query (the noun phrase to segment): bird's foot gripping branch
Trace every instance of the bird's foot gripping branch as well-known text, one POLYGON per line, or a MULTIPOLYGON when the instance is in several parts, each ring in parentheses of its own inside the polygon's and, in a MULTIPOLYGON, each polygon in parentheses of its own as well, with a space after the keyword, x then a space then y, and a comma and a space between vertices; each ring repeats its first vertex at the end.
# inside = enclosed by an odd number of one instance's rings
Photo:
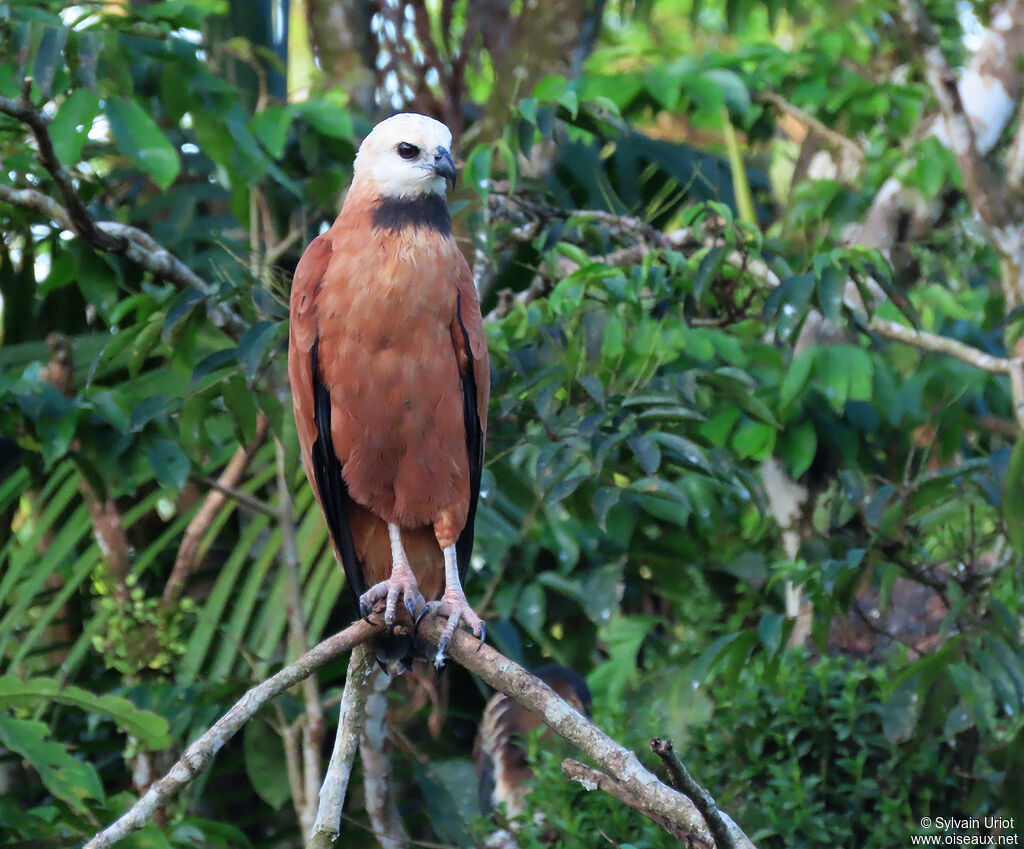
MULTIPOLYGON (((544 682, 467 632, 455 631, 448 648, 448 657, 541 718, 557 734, 574 745, 596 765, 597 769, 567 760, 565 774, 606 791, 636 809, 687 845, 712 849, 754 849, 753 844, 730 819, 705 801, 711 798, 694 782, 681 793, 664 783, 643 765, 635 753, 618 744, 551 690, 544 682), (711 827, 700 812, 713 810, 711 827)), ((228 712, 188 747, 168 773, 154 784, 122 817, 92 838, 83 849, 106 849, 145 825, 168 800, 210 766, 214 755, 269 701, 310 676, 327 663, 347 652, 352 652, 336 743, 320 797, 320 812, 306 846, 331 847, 338 834, 349 773, 364 719, 366 697, 373 667, 372 639, 386 632, 383 622, 361 620, 327 639, 245 693, 228 712)), ((429 614, 419 626, 418 635, 436 648, 446 631, 445 618, 429 614)))

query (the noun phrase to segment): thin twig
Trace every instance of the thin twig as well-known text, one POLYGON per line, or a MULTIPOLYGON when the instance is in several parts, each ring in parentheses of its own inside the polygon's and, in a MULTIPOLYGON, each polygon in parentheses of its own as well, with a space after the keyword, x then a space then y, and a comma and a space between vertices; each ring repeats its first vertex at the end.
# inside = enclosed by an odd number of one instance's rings
POLYGON ((208 487, 218 491, 231 498, 252 511, 266 515, 275 520, 279 519, 279 513, 277 508, 238 489, 221 483, 218 479, 203 475, 194 475, 190 478, 208 487))
POLYGON ((319 796, 319 804, 309 846, 313 849, 331 849, 340 831, 341 816, 353 763, 364 722, 367 695, 373 673, 374 649, 371 644, 362 644, 355 649, 350 657, 344 694, 339 713, 338 729, 332 754, 319 796))
POLYGON ((187 526, 177 553, 171 574, 165 584, 161 604, 167 608, 178 600, 199 557, 200 548, 203 538, 229 495, 223 489, 235 487, 244 474, 253 455, 265 438, 269 425, 267 417, 261 413, 257 419, 254 435, 247 445, 240 445, 217 478, 217 487, 208 492, 202 504, 187 526))
POLYGON ((772 104, 782 111, 790 115, 809 127, 812 131, 846 151, 860 163, 864 160, 864 151, 856 142, 824 124, 816 117, 791 103, 777 93, 767 91, 760 93, 759 98, 772 104))
MULTIPOLYGON (((341 819, 345 822, 350 824, 372 835, 380 842, 388 836, 353 817, 343 813, 341 819)), ((459 848, 451 844, 447 844, 431 841, 409 838, 408 842, 410 846, 417 847, 421 849, 457 849, 459 848)))
POLYGON ((157 808, 164 804, 181 788, 192 781, 210 765, 214 756, 262 706, 337 657, 363 644, 379 631, 379 626, 360 620, 341 632, 328 638, 271 677, 247 691, 226 714, 188 748, 167 774, 153 785, 123 816, 89 841, 83 849, 105 849, 145 825, 157 808))
POLYGON ((710 793, 695 780, 674 750, 673 742, 669 739, 653 738, 650 743, 652 752, 662 759, 668 770, 673 785, 691 799, 703 816, 713 836, 718 849, 736 849, 736 844, 730 824, 719 809, 710 793))

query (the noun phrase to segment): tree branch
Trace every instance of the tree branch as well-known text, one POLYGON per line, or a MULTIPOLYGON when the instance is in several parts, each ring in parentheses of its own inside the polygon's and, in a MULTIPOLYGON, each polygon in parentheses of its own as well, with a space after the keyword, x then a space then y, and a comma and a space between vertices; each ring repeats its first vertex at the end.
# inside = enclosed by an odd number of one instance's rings
MULTIPOLYGON (((278 554, 287 577, 289 637, 292 652, 298 654, 308 649, 308 638, 303 610, 301 564, 297 548, 295 522, 285 450, 280 440, 275 437, 274 442, 279 503, 281 545, 278 554)), ((315 814, 313 801, 321 779, 321 747, 324 730, 324 716, 317 679, 311 675, 301 683, 305 710, 302 728, 302 794, 294 799, 303 833, 311 833, 315 814)))
POLYGON ((1018 115, 1018 125, 1013 139, 1008 147, 1006 155, 1007 183, 1011 191, 1019 192, 1024 186, 1024 102, 1022 102, 1018 115))
POLYGON ((824 124, 813 115, 794 105, 775 92, 766 91, 758 94, 759 99, 770 103, 807 126, 815 133, 848 153, 858 162, 864 162, 864 151, 856 142, 824 124))
MULTIPOLYGON (((163 803, 208 767, 217 751, 268 701, 290 688, 345 651, 353 650, 334 753, 320 795, 320 808, 314 828, 313 847, 329 847, 340 830, 341 811, 353 756, 362 728, 367 693, 372 679, 374 648, 366 642, 383 628, 361 619, 343 631, 327 639, 270 678, 249 690, 228 712, 187 749, 168 774, 155 783, 127 813, 88 842, 83 849, 104 849, 143 826, 163 803)), ((641 764, 636 754, 618 744, 561 699, 547 685, 510 660, 468 634, 457 631, 448 650, 451 658, 540 717, 551 729, 592 758, 623 793, 636 800, 644 812, 666 821, 670 833, 683 833, 691 843, 711 847, 713 838, 700 812, 689 798, 664 784, 641 764)), ((436 646, 446 624, 445 617, 430 615, 420 624, 418 635, 436 646)), ((755 849, 749 838, 723 814, 735 849, 755 849)))
POLYGON ((50 175, 64 204, 71 225, 70 229, 101 250, 108 252, 124 253, 127 247, 124 236, 99 229, 85 208, 77 192, 71 175, 60 162, 53 147, 48 128, 50 121, 29 101, 32 79, 26 77, 22 98, 18 100, 0 96, 0 111, 16 119, 30 128, 37 144, 37 157, 40 163, 50 175))
POLYGON ((199 551, 203 537, 228 497, 227 489, 235 487, 244 474, 253 455, 265 439, 269 425, 267 417, 262 413, 258 416, 254 434, 248 445, 240 445, 217 479, 218 487, 211 487, 199 509, 188 524, 179 547, 171 573, 164 587, 161 604, 166 607, 172 605, 179 599, 187 580, 200 556, 199 551))
MULTIPOLYGON (((625 791, 643 802, 651 812, 666 819, 689 835, 689 839, 710 845, 713 838, 697 808, 689 798, 664 784, 640 763, 637 755, 617 743, 567 704, 546 685, 517 664, 465 632, 460 631, 455 634, 448 651, 450 657, 493 687, 504 693, 541 718, 552 730, 585 753, 625 791)), ((443 617, 429 616, 420 625, 418 635, 436 647, 445 624, 443 617)), ((733 826, 737 849, 753 849, 753 845, 737 826, 733 826)))
POLYGON ((967 116, 961 96, 956 75, 948 64, 942 51, 938 36, 923 9, 918 6, 917 0, 899 0, 901 16, 913 40, 917 41, 925 67, 925 74, 945 120, 951 148, 961 169, 965 185, 976 209, 995 203, 1002 207, 1002 198, 993 198, 997 191, 997 185, 992 172, 979 151, 973 127, 967 116))
POLYGON ((351 655, 339 716, 338 729, 332 754, 319 796, 319 804, 309 846, 313 849, 331 849, 339 833, 343 807, 355 755, 363 729, 367 698, 373 674, 374 650, 372 645, 362 644, 351 655))
POLYGON ((409 837, 403 826, 395 800, 390 768, 390 746, 388 736, 387 690, 391 682, 390 676, 382 670, 376 670, 373 676, 368 694, 364 727, 360 739, 359 748, 362 767, 364 801, 372 829, 382 849, 406 849, 409 845, 409 837))
MULTIPOLYGON (((215 295, 214 288, 197 275, 182 261, 142 230, 117 222, 98 222, 89 214, 77 192, 72 175, 60 162, 55 153, 49 134, 49 120, 40 110, 30 103, 26 94, 19 100, 0 96, 0 113, 7 114, 29 127, 36 141, 38 159, 53 180, 62 201, 62 205, 44 193, 32 188, 17 189, 0 184, 0 200, 21 208, 41 213, 61 227, 78 235, 100 251, 121 254, 156 276, 183 287, 195 289, 212 300, 215 295)), ((213 322, 239 336, 248 326, 241 318, 221 304, 211 302, 208 306, 213 322)))
POLYGON ((275 520, 279 519, 279 513, 277 509, 268 503, 252 496, 234 487, 222 483, 216 478, 204 475, 192 475, 191 479, 223 494, 229 497, 248 509, 265 515, 275 520))
POLYGON ((602 772, 573 759, 565 759, 562 763, 562 771, 566 778, 579 784, 589 791, 599 789, 645 816, 677 840, 686 843, 694 849, 714 849, 713 841, 695 838, 692 834, 654 810, 646 800, 638 797, 614 779, 602 772))
POLYGON ((667 767, 672 785, 691 799, 703 816, 713 836, 717 849, 736 849, 737 845, 733 831, 736 827, 719 809, 714 799, 707 790, 697 783, 675 751, 672 741, 668 739, 654 738, 650 741, 652 752, 660 757, 667 767))
POLYGON ((983 370, 997 374, 1010 374, 1013 366, 1013 360, 990 355, 974 347, 951 338, 925 331, 918 330, 895 321, 874 316, 868 323, 869 329, 889 338, 928 351, 950 355, 983 370))
POLYGON ((325 640, 271 677, 247 691, 224 716, 187 748, 185 752, 166 775, 158 781, 119 819, 89 841, 83 849, 105 849, 143 826, 152 817, 153 813, 181 788, 190 782, 209 766, 214 756, 235 733, 267 702, 301 681, 332 660, 366 641, 381 629, 360 619, 341 632, 325 640))

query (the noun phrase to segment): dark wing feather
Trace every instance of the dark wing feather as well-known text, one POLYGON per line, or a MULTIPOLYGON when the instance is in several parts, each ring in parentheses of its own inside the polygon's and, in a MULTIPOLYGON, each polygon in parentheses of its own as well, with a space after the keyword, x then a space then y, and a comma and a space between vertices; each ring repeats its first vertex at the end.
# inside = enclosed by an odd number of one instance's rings
POLYGON ((470 502, 465 525, 456 542, 456 551, 460 577, 464 580, 468 569, 473 547, 475 515, 479 496, 483 462, 484 436, 478 409, 478 391, 474 367, 474 361, 468 333, 463 320, 461 308, 462 299, 460 292, 457 298, 456 315, 464 343, 466 358, 465 368, 461 370, 461 382, 463 401, 463 412, 466 434, 466 443, 470 477, 470 502))
POLYGON ((331 403, 330 392, 322 380, 318 366, 319 337, 311 349, 314 401, 314 415, 317 437, 312 447, 311 457, 317 488, 330 533, 342 561, 348 584, 352 592, 358 610, 359 596, 368 589, 362 567, 356 553, 346 510, 348 491, 342 473, 342 465, 335 453, 331 435, 331 403))

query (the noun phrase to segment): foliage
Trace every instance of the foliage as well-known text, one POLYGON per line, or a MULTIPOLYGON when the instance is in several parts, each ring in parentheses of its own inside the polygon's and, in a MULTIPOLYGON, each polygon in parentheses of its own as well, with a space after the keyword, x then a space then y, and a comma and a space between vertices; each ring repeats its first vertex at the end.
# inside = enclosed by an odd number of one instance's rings
POLYGON ((817 846, 825 842, 835 846, 883 847, 905 840, 909 824, 926 815, 941 817, 958 808, 961 793, 956 746, 943 742, 930 751, 915 745, 894 745, 884 732, 886 686, 883 670, 839 658, 825 659, 810 667, 806 658, 792 652, 768 669, 761 663, 743 669, 738 685, 712 693, 716 706, 708 734, 700 737, 690 757, 695 769, 699 763, 710 782, 726 789, 716 800, 745 824, 752 839, 765 846, 817 846))
MULTIPOLYGON (((1020 314, 1005 311, 996 252, 978 232, 952 156, 919 128, 934 106, 886 2, 856 3, 840 23, 824 3, 606 3, 600 37, 582 70, 547 64, 541 49, 512 92, 495 69, 499 41, 487 35, 458 92, 463 126, 463 187, 451 207, 483 289, 494 389, 470 595, 499 650, 529 666, 550 659, 587 672, 600 725, 640 753, 653 735, 674 737, 685 761, 759 845, 895 845, 924 813, 1024 816, 1016 788, 1024 760, 1024 646, 1020 638, 1024 460, 1007 379, 959 360, 885 340, 870 320, 890 319, 1005 357, 1020 337, 1020 314), (848 243, 844 233, 864 219, 881 185, 892 176, 941 213, 920 237, 879 250, 848 243), (833 150, 827 176, 809 166, 824 145, 812 132, 797 140, 767 94, 801 108, 862 151, 853 167, 833 150), (775 500, 785 478, 805 493, 791 522, 780 516, 775 500), (807 608, 806 636, 786 605, 797 587, 807 608)), ((335 213, 358 141, 377 116, 344 89, 315 86, 306 101, 288 100, 274 85, 281 63, 241 4, 203 0, 91 7, 40 1, 0 7, 8 63, 0 63, 0 94, 44 104, 55 149, 92 217, 145 230, 207 284, 203 292, 148 273, 123 255, 98 250, 23 205, 1 203, 0 516, 9 532, 0 551, 0 768, 18 787, 0 802, 0 834, 12 841, 78 842, 120 812, 173 757, 247 688, 299 649, 288 606, 300 608, 309 643, 353 618, 319 511, 299 467, 283 366, 288 280, 303 247, 335 213), (292 499, 299 589, 289 572, 278 461, 292 499), (231 496, 206 515, 203 502, 242 450, 246 458, 231 496)), ((299 845, 282 735, 306 721, 302 694, 290 694, 223 751, 212 770, 134 839, 138 846, 299 845)), ((404 733, 430 765, 395 764, 406 821, 414 835, 469 847, 479 840, 468 747, 485 695, 451 669, 450 727, 430 740, 425 708, 404 717, 404 733)), ((555 752, 534 740, 546 827, 524 820, 521 844, 596 845, 599 825, 619 845, 666 846, 666 836, 636 814, 562 780, 555 752)), ((57 192, 22 123, 0 116, 1 187, 57 192)), ((952 61, 965 56, 964 17, 949 3, 926 3, 952 61)), ((460 3, 450 32, 473 31, 460 3)), ((320 680, 340 684, 341 664, 320 680)))

